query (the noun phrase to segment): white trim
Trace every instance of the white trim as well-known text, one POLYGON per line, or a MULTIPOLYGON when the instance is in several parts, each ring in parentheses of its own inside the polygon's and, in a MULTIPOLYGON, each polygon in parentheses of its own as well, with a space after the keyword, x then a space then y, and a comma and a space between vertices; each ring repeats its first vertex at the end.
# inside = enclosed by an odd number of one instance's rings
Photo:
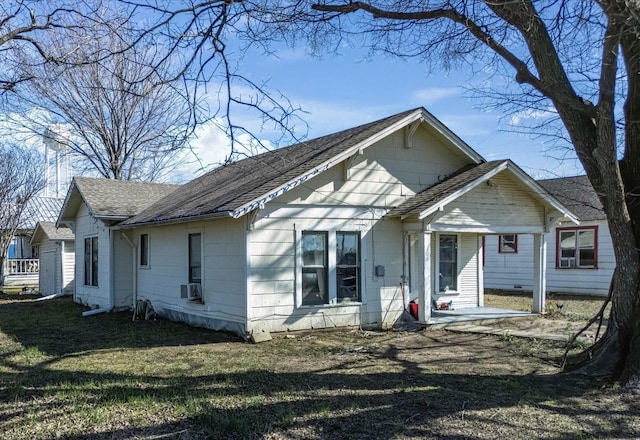
POLYGON ((294 226, 294 235, 295 241, 294 245, 295 253, 294 260, 295 264, 294 268, 295 290, 295 308, 309 308, 316 309, 324 307, 330 307, 350 305, 359 305, 366 304, 366 267, 367 263, 366 254, 367 249, 365 235, 371 229, 362 225, 341 225, 328 228, 311 224, 304 224, 296 223, 294 226), (328 303, 321 304, 305 305, 302 304, 302 257, 303 247, 302 234, 304 232, 327 233, 327 287, 328 303), (337 285, 332 280, 336 280, 336 262, 335 258, 336 244, 336 232, 355 232, 359 233, 359 251, 360 275, 359 279, 360 293, 360 301, 348 303, 341 303, 337 302, 337 285))
POLYGON ((317 219, 342 221, 349 220, 371 221, 371 215, 377 220, 383 217, 388 212, 387 208, 364 206, 340 206, 289 204, 285 204, 274 203, 267 206, 262 210, 256 220, 268 218, 271 219, 278 219, 282 218, 291 219, 317 219))
POLYGON ((453 233, 474 233, 490 235, 509 234, 527 234, 544 233, 544 226, 510 226, 506 225, 495 228, 487 225, 474 225, 452 224, 432 224, 425 227, 426 231, 453 233))
POLYGON ((186 267, 186 272, 185 283, 191 283, 189 271, 190 267, 189 262, 190 255, 189 242, 189 235, 200 234, 200 247, 201 259, 200 278, 201 292, 203 303, 205 300, 205 269, 206 265, 205 260, 205 236, 204 229, 200 227, 196 228, 186 230, 186 241, 187 251, 186 253, 187 259, 185 267, 186 267))
POLYGON ((437 274, 439 272, 440 260, 440 239, 441 235, 450 235, 456 237, 456 286, 455 290, 446 290, 444 291, 440 290, 440 276, 435 276, 434 282, 435 286, 434 293, 437 295, 455 294, 460 293, 461 256, 461 234, 455 233, 436 233, 436 241, 435 245, 436 249, 435 256, 435 269, 437 274))
POLYGON ((517 167, 511 160, 506 160, 499 165, 485 174, 479 177, 437 203, 421 212, 418 217, 421 221, 433 213, 443 209, 447 205, 496 175, 506 170, 510 172, 515 177, 549 205, 564 215, 568 219, 577 224, 579 223, 578 218, 570 211, 554 198, 547 193, 537 182, 517 167))
POLYGON ((252 310, 251 303, 253 287, 252 284, 251 255, 252 253, 251 230, 247 229, 245 232, 245 272, 244 276, 245 284, 245 303, 246 309, 245 313, 246 317, 245 327, 247 332, 250 333, 253 329, 251 328, 252 324, 252 310))
MULTIPOLYGON (((150 234, 147 232, 140 232, 138 235, 138 252, 136 252, 137 263, 136 266, 140 269, 151 269, 150 262, 150 234), (147 254, 147 263, 143 265, 141 262, 142 252, 143 248, 142 243, 142 238, 143 234, 147 236, 147 246, 146 250, 147 254)), ((121 232, 121 236, 124 235, 124 232, 121 232)))
POLYGON ((336 155, 312 169, 300 175, 269 192, 240 206, 233 211, 232 218, 237 218, 261 206, 290 190, 302 184, 311 178, 329 169, 393 133, 407 126, 416 121, 427 123, 433 129, 456 147, 470 159, 479 164, 485 160, 454 133, 432 115, 424 109, 420 108, 382 130, 375 133, 371 136, 336 155))

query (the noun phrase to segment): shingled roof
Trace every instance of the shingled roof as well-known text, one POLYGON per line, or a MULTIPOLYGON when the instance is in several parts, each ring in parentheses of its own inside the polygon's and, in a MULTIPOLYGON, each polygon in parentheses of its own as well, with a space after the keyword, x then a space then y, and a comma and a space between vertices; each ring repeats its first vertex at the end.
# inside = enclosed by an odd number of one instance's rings
POLYGON ((74 217, 80 202, 80 197, 86 203, 89 210, 94 217, 100 219, 106 219, 123 220, 139 213, 161 198, 175 191, 180 185, 141 182, 98 178, 74 177, 59 216, 58 222, 71 219, 74 217))
POLYGON ((58 240, 65 241, 74 240, 74 235, 72 231, 68 227, 64 227, 56 228, 55 224, 56 223, 52 222, 40 221, 36 227, 30 243, 40 243, 45 236, 51 240, 58 240))
POLYGON ((378 140, 405 124, 420 120, 426 120, 444 135, 450 137, 460 150, 478 162, 482 161, 481 157, 431 115, 424 108, 417 108, 353 128, 244 159, 218 168, 182 186, 179 192, 164 198, 139 214, 121 223, 123 227, 136 225, 220 217, 238 217, 247 213, 317 174, 346 159, 356 152, 378 140))
POLYGON ((587 176, 570 177, 539 180, 539 184, 568 208, 577 215, 580 220, 585 221, 607 219, 601 203, 587 176))
POLYGON ((442 202, 446 199, 481 177, 503 165, 509 161, 499 160, 484 163, 477 165, 470 165, 466 166, 447 177, 442 181, 428 188, 409 199, 397 207, 393 208, 387 213, 387 217, 402 217, 404 218, 414 216, 418 217, 422 212, 442 202))
POLYGON ((417 194, 397 207, 393 208, 387 213, 387 217, 399 217, 403 218, 412 217, 424 218, 441 206, 449 203, 501 171, 508 170, 547 203, 560 211, 572 220, 576 219, 571 209, 565 206, 546 191, 515 164, 510 160, 497 160, 475 165, 466 166, 434 185, 417 194))

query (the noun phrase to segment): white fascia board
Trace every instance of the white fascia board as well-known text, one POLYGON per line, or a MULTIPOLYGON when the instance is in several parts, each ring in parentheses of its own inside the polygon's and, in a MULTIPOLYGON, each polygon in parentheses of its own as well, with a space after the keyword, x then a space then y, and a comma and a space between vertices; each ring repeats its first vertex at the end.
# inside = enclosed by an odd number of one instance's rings
POLYGON ((578 217, 564 206, 556 199, 545 191, 536 181, 523 171, 516 165, 510 161, 508 163, 508 169, 526 185, 529 189, 535 193, 549 205, 561 213, 575 224, 580 224, 578 217))
POLYGON ((433 206, 421 212, 418 217, 421 221, 431 214, 443 208, 450 203, 491 178, 502 171, 506 169, 508 165, 508 161, 505 161, 495 168, 471 182, 442 200, 433 206))
POLYGON ((55 223, 56 228, 59 228, 66 219, 65 215, 71 201, 74 192, 78 194, 82 201, 82 196, 76 184, 75 179, 73 179, 64 200, 57 219, 55 223))
POLYGON ((513 234, 531 234, 544 233, 545 229, 543 225, 537 226, 506 226, 496 227, 484 225, 471 225, 449 224, 431 224, 427 230, 433 232, 469 233, 474 233, 486 235, 513 234))
POLYGON ((152 226, 159 226, 180 224, 197 222, 200 221, 213 220, 221 218, 232 218, 232 213, 229 211, 222 211, 224 212, 219 212, 187 217, 179 217, 160 220, 155 220, 135 223, 127 224, 117 224, 111 227, 112 229, 117 230, 133 229, 152 226))
POLYGON ((478 164, 487 161, 479 154, 433 115, 424 109, 422 109, 422 119, 438 132, 446 139, 453 144, 465 154, 465 155, 478 164))
POLYGON ((468 157, 476 163, 480 163, 485 161, 484 159, 456 135, 432 115, 424 109, 418 109, 402 119, 330 159, 325 162, 268 193, 247 203, 236 209, 233 213, 232 217, 237 218, 242 216, 255 209, 262 208, 268 202, 303 183, 313 177, 329 169, 335 165, 345 160, 391 134, 418 120, 427 123, 453 144, 468 157))

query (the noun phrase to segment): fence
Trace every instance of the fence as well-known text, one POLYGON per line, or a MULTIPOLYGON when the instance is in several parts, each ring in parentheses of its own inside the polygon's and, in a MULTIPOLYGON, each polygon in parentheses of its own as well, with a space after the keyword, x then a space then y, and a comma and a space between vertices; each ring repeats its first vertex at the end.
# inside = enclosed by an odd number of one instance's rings
POLYGON ((6 276, 17 275, 34 275, 39 273, 39 259, 7 259, 7 271, 5 274, 6 276))

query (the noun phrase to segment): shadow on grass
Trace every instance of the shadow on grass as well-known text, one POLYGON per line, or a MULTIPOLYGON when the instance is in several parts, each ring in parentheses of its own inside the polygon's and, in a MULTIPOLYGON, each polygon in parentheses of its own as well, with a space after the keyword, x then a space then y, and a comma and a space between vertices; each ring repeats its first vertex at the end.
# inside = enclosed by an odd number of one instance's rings
MULTIPOLYGON (((491 365, 491 360, 518 362, 522 359, 498 351, 505 348, 497 339, 477 335, 445 336, 414 335, 409 343, 380 342, 362 348, 313 346, 304 351, 305 341, 277 341, 259 346, 235 343, 233 352, 222 349, 202 354, 209 360, 195 372, 194 358, 188 358, 184 369, 171 374, 160 374, 157 369, 124 373, 89 366, 61 369, 57 361, 83 355, 85 350, 108 350, 236 342, 234 337, 163 321, 132 323, 129 314, 106 314, 82 318, 79 307, 64 299, 55 302, 29 303, 23 301, 0 304, 0 330, 26 348, 33 347, 49 356, 26 367, 10 363, 11 351, 1 352, 3 364, 0 373, 0 425, 6 433, 20 432, 31 438, 63 437, 76 440, 142 438, 198 439, 203 438, 372 438, 381 439, 404 438, 475 439, 486 438, 634 438, 640 435, 636 419, 638 404, 624 404, 610 395, 600 396, 591 385, 574 376, 533 374, 478 373, 477 364, 491 365), (20 424, 29 417, 44 421, 43 427, 30 432, 20 424), (239 363, 228 369, 224 357, 241 357, 239 363), (442 351, 436 363, 429 363, 429 352, 442 351), (281 344, 291 344, 297 351, 285 352, 281 344), (477 349, 483 339, 485 350, 477 349)), ((160 364, 176 360, 147 358, 160 364)), ((6 438, 23 438, 16 434, 6 438)))
POLYGON ((205 331, 182 324, 160 319, 152 321, 132 321, 132 312, 108 313, 85 317, 81 316, 84 309, 69 297, 56 298, 51 300, 38 301, 31 295, 5 295, 0 295, 0 332, 10 335, 24 347, 37 347, 40 352, 53 356, 60 356, 81 351, 119 348, 129 348, 235 342, 240 341, 238 337, 220 332, 205 331))

